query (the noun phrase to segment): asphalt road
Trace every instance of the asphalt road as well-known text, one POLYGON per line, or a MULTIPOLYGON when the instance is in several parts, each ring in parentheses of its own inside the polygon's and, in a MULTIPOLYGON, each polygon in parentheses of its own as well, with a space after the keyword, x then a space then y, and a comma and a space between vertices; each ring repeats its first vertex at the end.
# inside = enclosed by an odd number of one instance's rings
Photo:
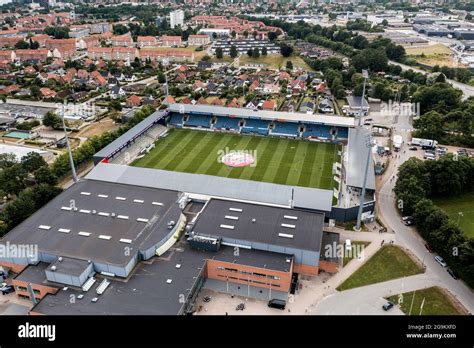
POLYGON ((398 153, 401 157, 391 161, 395 165, 390 167, 391 173, 388 173, 387 180, 377 192, 378 213, 388 228, 395 232, 395 239, 396 243, 406 247, 414 253, 418 258, 424 262, 432 277, 439 279, 440 283, 454 295, 467 309, 470 313, 474 313, 474 295, 468 286, 464 284, 461 280, 455 280, 447 273, 446 269, 440 266, 434 259, 435 254, 430 254, 425 247, 425 242, 418 233, 415 227, 410 227, 403 224, 396 205, 393 188, 397 179, 389 180, 392 173, 396 176, 396 171, 400 165, 410 157, 410 151, 403 152, 408 148, 406 139, 408 133, 404 131, 397 133, 403 136, 405 141, 402 147, 402 150, 398 153))
MULTIPOLYGON (((463 92, 463 99, 466 99, 471 96, 474 96, 474 87, 468 85, 460 82, 448 79, 446 81, 453 85, 455 87, 459 89, 463 92)), ((401 67, 403 71, 411 69, 416 72, 422 73, 426 74, 427 72, 423 70, 409 66, 393 61, 389 61, 390 65, 391 64, 397 65, 401 67)))

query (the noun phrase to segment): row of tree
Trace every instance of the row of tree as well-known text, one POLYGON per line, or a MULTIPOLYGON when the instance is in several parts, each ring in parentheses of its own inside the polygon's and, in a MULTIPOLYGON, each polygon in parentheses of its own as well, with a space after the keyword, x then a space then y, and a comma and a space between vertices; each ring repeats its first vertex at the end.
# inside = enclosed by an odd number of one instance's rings
POLYGON ((4 199, 13 199, 0 213, 0 236, 2 236, 25 219, 42 206, 62 191, 61 189, 56 187, 57 182, 57 178, 51 171, 42 156, 35 152, 30 152, 18 162, 14 154, 0 154, 0 196, 4 199))
POLYGON ((467 237, 454 221, 450 219, 446 213, 434 204, 431 198, 450 197, 455 197, 474 190, 474 158, 456 158, 451 155, 448 155, 436 161, 423 161, 413 157, 400 166, 395 191, 398 201, 398 206, 404 215, 413 215, 419 232, 432 248, 438 252, 456 272, 460 274, 469 286, 474 287, 474 239, 467 237))

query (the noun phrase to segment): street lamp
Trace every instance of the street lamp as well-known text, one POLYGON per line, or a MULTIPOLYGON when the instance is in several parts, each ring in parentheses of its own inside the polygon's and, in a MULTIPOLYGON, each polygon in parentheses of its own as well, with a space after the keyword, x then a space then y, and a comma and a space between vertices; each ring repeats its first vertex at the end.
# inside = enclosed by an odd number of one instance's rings
POLYGON ((360 204, 358 212, 357 220, 357 224, 355 228, 356 232, 361 230, 361 218, 363 210, 364 200, 365 196, 367 179, 368 175, 369 165, 371 158, 371 153, 373 144, 371 135, 367 133, 366 138, 366 145, 368 149, 367 157, 364 176, 362 191, 360 200, 360 204))

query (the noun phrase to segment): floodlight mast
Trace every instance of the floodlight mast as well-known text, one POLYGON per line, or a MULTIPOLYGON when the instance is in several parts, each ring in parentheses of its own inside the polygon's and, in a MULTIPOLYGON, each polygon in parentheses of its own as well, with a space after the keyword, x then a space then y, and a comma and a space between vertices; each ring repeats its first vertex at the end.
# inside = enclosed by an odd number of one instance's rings
POLYGON ((76 183, 78 181, 76 172, 72 153, 69 141, 66 127, 65 122, 64 113, 65 115, 64 107, 64 103, 62 103, 61 111, 61 115, 64 133, 65 133, 65 137, 68 154, 71 168, 73 182, 76 183))
POLYGON ((369 165, 371 159, 372 143, 372 138, 370 134, 369 133, 366 137, 366 145, 368 149, 367 158, 365 169, 364 177, 361 196, 357 219, 357 223, 355 228, 353 228, 357 231, 361 231, 361 218, 363 211, 364 200, 365 196, 367 179, 368 175, 369 165))
POLYGON ((359 127, 361 127, 362 112, 365 98, 365 93, 366 83, 368 76, 368 70, 362 70, 362 75, 364 79, 363 85, 363 89, 362 94, 360 107, 359 111, 358 126, 359 127))

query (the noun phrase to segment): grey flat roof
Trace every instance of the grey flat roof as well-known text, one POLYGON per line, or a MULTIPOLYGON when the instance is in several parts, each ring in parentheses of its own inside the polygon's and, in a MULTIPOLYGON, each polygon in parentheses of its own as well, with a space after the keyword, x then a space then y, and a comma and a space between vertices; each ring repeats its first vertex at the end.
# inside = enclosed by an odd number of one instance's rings
POLYGON ((256 111, 246 108, 232 108, 220 106, 207 105, 175 104, 168 105, 168 110, 172 112, 177 112, 190 113, 188 112, 210 114, 221 116, 247 118, 251 117, 271 121, 275 120, 280 121, 285 121, 311 123, 316 123, 346 127, 354 127, 354 118, 350 117, 334 116, 323 114, 311 114, 291 112, 284 112, 260 110, 256 111))
POLYGON ((105 147, 94 155, 94 157, 100 157, 104 158, 119 151, 126 144, 140 135, 159 120, 164 117, 168 113, 165 111, 156 111, 141 122, 129 130, 121 136, 105 147))
POLYGON ((179 207, 176 203, 179 197, 178 192, 89 180, 84 180, 73 185, 15 228, 2 238, 1 242, 5 242, 38 245, 38 252, 60 256, 118 265, 122 266, 130 261, 138 250, 144 250, 154 245, 163 239, 169 232, 166 224, 171 220, 177 221, 181 213, 179 207), (133 252, 128 255, 123 251, 125 246, 132 248, 133 252), (149 223, 137 221, 137 218, 148 219, 149 223), (120 239, 129 239, 131 243, 123 243, 120 239), (90 233, 90 236, 80 235, 80 232, 90 233), (71 205, 76 207, 78 211, 71 210, 71 205), (158 201, 162 206, 152 204, 158 201))
MULTIPOLYGON (((349 186, 362 188, 364 179, 365 168, 367 159, 367 153, 369 150, 366 145, 367 137, 371 132, 365 128, 355 128, 349 130, 348 147, 348 164, 346 168, 346 184, 349 186)), ((375 190, 375 180, 374 163, 372 157, 369 163, 369 167, 366 188, 371 190, 375 190)))
POLYGON ((193 232, 200 234, 223 237, 291 248, 315 251, 320 251, 323 224, 325 214, 285 208, 272 207, 245 203, 211 199, 194 224, 193 232), (231 209, 240 209, 243 211, 235 211, 231 209))
POLYGON ((136 167, 107 163, 100 163, 87 175, 88 179, 157 188, 210 196, 214 197, 241 200, 286 206, 290 206, 292 200, 295 207, 317 210, 328 212, 332 210, 332 190, 328 190, 276 184, 246 180, 236 179, 200 174, 193 174, 146 168, 136 167))
POLYGON ((59 287, 58 283, 53 285, 47 283, 45 271, 51 265, 44 262, 40 262, 36 265, 28 265, 22 272, 17 275, 14 279, 22 281, 29 282, 37 284, 47 284, 52 286, 59 287))
MULTIPOLYGON (((202 251, 191 249, 187 242, 181 241, 160 258, 156 257, 152 259, 152 263, 140 263, 128 279, 119 281, 109 277, 111 283, 102 295, 96 295, 96 289, 103 277, 98 276, 96 283, 87 293, 70 286, 67 290, 61 290, 55 295, 46 295, 31 311, 49 315, 92 315, 96 314, 119 315, 175 315, 180 313, 183 303, 179 301, 183 295, 187 297, 204 265, 206 259, 216 259, 231 263, 235 258, 233 248, 224 246, 217 252, 202 251), (70 303, 71 294, 77 295, 75 303, 70 303), (98 301, 94 303, 90 302, 93 297, 98 297, 98 301), (78 294, 83 294, 85 298, 77 299, 78 294), (169 279, 173 280, 169 284, 165 281, 169 279), (182 265, 179 269, 175 267, 178 264, 182 265)), ((264 268, 270 268, 283 271, 288 270, 290 264, 286 262, 286 258, 292 256, 270 252, 251 250, 241 250, 238 259, 238 263, 264 268)))
POLYGON ((347 96, 346 99, 349 105, 349 107, 354 108, 361 108, 361 105, 363 105, 363 108, 367 108, 370 106, 365 98, 364 99, 362 103, 362 97, 360 96, 347 96))
POLYGON ((65 257, 62 257, 61 262, 58 257, 58 259, 48 267, 47 271, 52 271, 51 266, 55 266, 56 268, 54 272, 67 274, 73 276, 80 276, 87 268, 91 264, 87 260, 83 260, 65 257))
POLYGON ((337 254, 338 253, 332 253, 330 257, 326 257, 325 252, 327 247, 330 247, 329 251, 330 250, 337 250, 337 246, 339 245, 340 241, 340 235, 339 233, 324 231, 322 236, 321 249, 322 250, 320 254, 321 256, 321 260, 327 261, 330 262, 337 263, 339 262, 339 258, 337 254))

